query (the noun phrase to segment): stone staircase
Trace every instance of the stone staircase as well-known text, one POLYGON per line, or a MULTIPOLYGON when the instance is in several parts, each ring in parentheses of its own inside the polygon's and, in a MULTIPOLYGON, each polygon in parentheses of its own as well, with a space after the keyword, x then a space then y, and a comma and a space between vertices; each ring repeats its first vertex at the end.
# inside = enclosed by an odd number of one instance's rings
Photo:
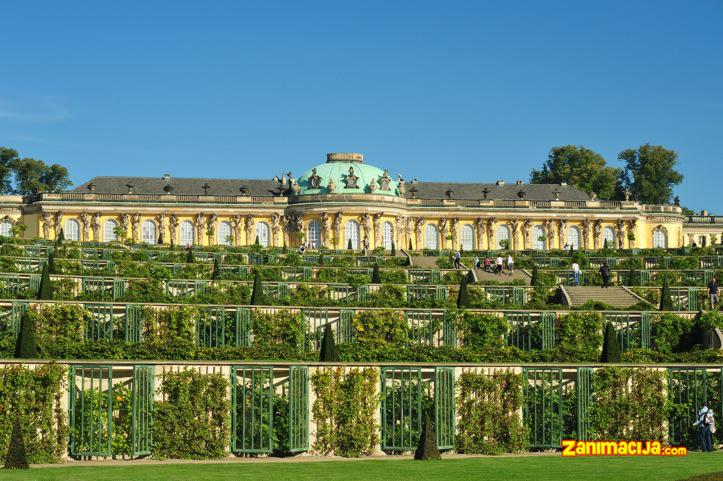
POLYGON ((591 300, 599 302, 622 309, 626 309, 642 301, 642 299, 634 294, 624 287, 610 287, 606 288, 595 286, 566 286, 560 285, 563 303, 574 307, 581 306, 591 300))

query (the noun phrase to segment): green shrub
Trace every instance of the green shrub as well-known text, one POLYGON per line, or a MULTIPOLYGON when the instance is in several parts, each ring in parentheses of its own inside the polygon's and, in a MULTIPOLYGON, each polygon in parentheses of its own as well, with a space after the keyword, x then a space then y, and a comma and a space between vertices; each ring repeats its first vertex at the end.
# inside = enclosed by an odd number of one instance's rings
POLYGON ((258 312, 254 312, 252 321, 254 336, 254 344, 260 347, 276 345, 285 345, 297 349, 301 348, 305 338, 305 331, 303 327, 303 320, 300 315, 289 311, 279 311, 272 314, 258 312))
POLYGON ((355 339, 356 342, 373 347, 394 346, 402 346, 406 344, 407 337, 407 327, 405 319, 402 312, 393 310, 375 310, 373 311, 363 311, 356 314, 352 322, 355 339))
POLYGON ((461 317, 460 326, 464 345, 472 349, 479 350, 496 349, 504 346, 504 339, 509 327, 507 320, 503 317, 496 314, 464 312, 461 317))
POLYGON ((602 333, 603 319, 601 314, 597 312, 575 312, 562 316, 559 320, 559 327, 558 331, 559 337, 558 344, 555 349, 559 362, 595 362, 599 360, 602 344, 602 333))
POLYGON ((679 352, 689 345, 691 335, 693 328, 693 321, 671 313, 664 313, 655 315, 653 325, 653 343, 656 350, 662 353, 666 353, 679 352))

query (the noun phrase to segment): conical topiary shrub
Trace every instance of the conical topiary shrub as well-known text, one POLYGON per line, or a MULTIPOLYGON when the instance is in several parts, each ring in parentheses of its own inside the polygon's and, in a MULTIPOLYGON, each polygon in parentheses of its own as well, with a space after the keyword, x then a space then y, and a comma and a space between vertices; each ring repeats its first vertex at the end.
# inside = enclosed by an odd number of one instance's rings
POLYGON ((323 253, 319 253, 318 262, 319 267, 324 265, 324 257, 323 253))
POLYGON ((467 277, 463 276, 460 282, 459 292, 457 299, 457 308, 470 307, 470 302, 469 295, 467 287, 468 282, 467 281, 467 277))
POLYGON ((390 253, 392 257, 396 256, 396 250, 395 243, 392 239, 391 246, 391 251, 390 253))
POLYGON ((53 292, 52 283, 49 276, 49 271, 47 262, 43 267, 40 284, 39 286, 37 300, 53 300, 53 292))
POLYGON ((284 242, 283 246, 282 247, 282 251, 281 249, 282 254, 287 254, 288 250, 286 243, 284 242))
POLYGON ((415 460, 437 460, 441 459, 441 455, 438 449, 436 438, 429 413, 425 413, 422 430, 414 457, 415 460))
POLYGON ((408 244, 408 250, 411 251, 413 250, 413 247, 411 238, 410 237, 408 244))
POLYGON ((214 258, 214 261, 211 275, 211 279, 214 280, 218 279, 220 275, 220 267, 219 263, 218 258, 214 258))
POLYGON ((258 246, 259 245, 260 245, 259 237, 260 236, 256 235, 254 244, 258 246))
POLYGON ((262 284, 260 278, 259 272, 255 270, 254 276, 254 280, 250 305, 264 305, 265 303, 262 284))
POLYGON ((530 283, 532 287, 537 287, 540 281, 539 276, 539 270, 537 264, 533 264, 533 265, 530 283))
POLYGON ((375 261, 372 272, 371 281, 372 284, 381 284, 381 280, 380 276, 379 267, 377 263, 375 261))
POLYGON ((22 433, 22 426, 19 412, 16 415, 10 440, 6 454, 4 468, 7 469, 28 469, 29 466, 26 449, 22 433))
POLYGON ((27 312, 22 315, 18 335, 16 340, 15 353, 15 358, 24 359, 36 359, 40 357, 38 353, 33 319, 27 312))
POLYGON ((621 361, 621 351, 614 325, 611 323, 607 323, 605 329, 604 343, 602 352, 601 361, 608 363, 617 363, 621 361))
POLYGON ((335 342, 334 336, 330 324, 326 324, 324 330, 320 352, 320 362, 339 362, 339 354, 335 342))
POLYGON ((661 293, 659 311, 672 311, 674 308, 671 295, 670 290, 668 283, 668 277, 664 275, 663 279, 663 283, 661 293))
POLYGON ((187 252, 186 261, 186 263, 193 263, 195 262, 195 258, 193 250, 193 247, 190 247, 187 252))
POLYGON ((351 237, 349 240, 348 238, 347 246, 347 250, 353 250, 351 237))
POLYGON ((48 266, 48 270, 49 274, 55 274, 55 256, 54 251, 49 254, 47 264, 48 266))

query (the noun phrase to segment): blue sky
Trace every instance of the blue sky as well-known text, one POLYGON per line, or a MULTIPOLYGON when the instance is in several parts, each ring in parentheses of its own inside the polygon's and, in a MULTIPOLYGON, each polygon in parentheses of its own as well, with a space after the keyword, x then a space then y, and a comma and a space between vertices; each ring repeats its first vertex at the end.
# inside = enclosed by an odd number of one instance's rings
POLYGON ((650 141, 677 150, 685 182, 675 190, 686 206, 723 213, 720 191, 723 149, 723 1, 485 2, 368 1, 288 2, 188 2, 151 0, 140 2, 5 2, 0 13, 2 20, 0 87, 0 144, 18 149, 23 155, 67 165, 76 184, 96 175, 120 175, 266 178, 290 170, 298 175, 333 151, 363 152, 369 162, 419 180, 483 181, 529 179, 529 171, 542 165, 551 146, 579 143, 601 153, 616 167, 618 151, 650 141))

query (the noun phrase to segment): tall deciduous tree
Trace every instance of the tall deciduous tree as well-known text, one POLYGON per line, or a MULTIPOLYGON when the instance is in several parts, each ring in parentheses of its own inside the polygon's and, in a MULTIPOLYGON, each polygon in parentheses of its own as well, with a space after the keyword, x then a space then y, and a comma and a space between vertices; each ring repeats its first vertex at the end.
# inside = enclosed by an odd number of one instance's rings
POLYGON ((0 194, 11 193, 25 195, 38 191, 47 192, 58 192, 67 189, 71 184, 67 169, 59 164, 48 164, 42 160, 30 158, 21 158, 15 150, 0 146, 0 194))
POLYGON ((0 194, 7 194, 12 192, 12 183, 11 185, 13 170, 13 165, 18 159, 18 152, 12 149, 4 147, 0 147, 0 194))
POLYGON ((618 158, 626 164, 620 176, 620 186, 622 190, 628 190, 636 200, 644 203, 655 204, 662 204, 670 202, 673 192, 673 186, 680 184, 684 177, 675 169, 678 157, 676 152, 657 145, 645 144, 635 149, 627 149, 620 153, 618 158))
POLYGON ((552 184, 565 182, 589 193, 594 192, 600 199, 611 199, 615 196, 617 179, 620 175, 620 169, 608 166, 604 158, 599 154, 582 146, 567 145, 552 148, 541 170, 533 170, 530 179, 531 183, 538 184, 552 184))

